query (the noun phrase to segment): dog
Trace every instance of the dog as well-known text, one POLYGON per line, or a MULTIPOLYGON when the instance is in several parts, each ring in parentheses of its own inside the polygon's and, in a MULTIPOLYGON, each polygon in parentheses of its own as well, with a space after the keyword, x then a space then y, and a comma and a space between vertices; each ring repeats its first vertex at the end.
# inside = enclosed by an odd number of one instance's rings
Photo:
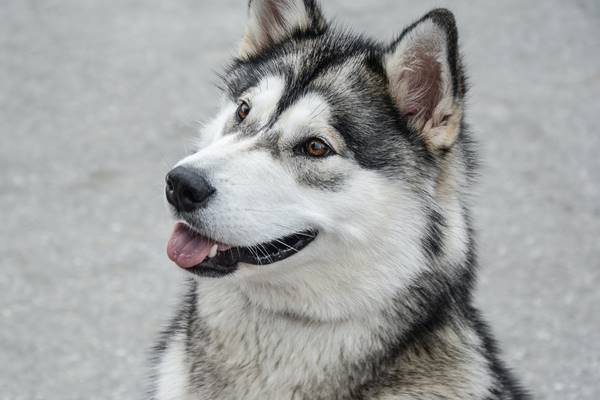
POLYGON ((454 15, 446 9, 434 9, 406 28, 393 42, 383 44, 330 24, 314 0, 250 0, 248 22, 237 56, 222 74, 224 94, 219 113, 201 130, 197 151, 178 162, 166 177, 166 197, 176 223, 167 247, 168 258, 189 273, 187 292, 174 318, 157 343, 149 398, 157 400, 194 399, 379 399, 447 399, 512 400, 529 398, 499 357, 495 341, 472 301, 477 261, 468 199, 477 166, 474 144, 464 119, 466 83, 454 15))

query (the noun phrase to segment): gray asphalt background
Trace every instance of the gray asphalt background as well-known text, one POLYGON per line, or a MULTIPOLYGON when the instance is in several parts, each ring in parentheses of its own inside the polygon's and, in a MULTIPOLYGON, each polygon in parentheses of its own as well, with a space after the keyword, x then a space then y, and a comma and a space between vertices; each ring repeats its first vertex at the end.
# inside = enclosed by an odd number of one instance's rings
MULTIPOLYGON (((217 95, 215 72, 234 54, 245 21, 245 1, 92 0, 0 0, 0 399, 141 399, 147 351, 181 289, 182 274, 166 258, 164 248, 171 226, 163 200, 163 176, 173 162, 185 154, 197 123, 215 112, 217 95)), ((468 116, 479 140, 483 163, 476 212, 482 268, 477 298, 503 346, 506 359, 538 399, 600 399, 600 137, 600 1, 355 1, 327 0, 325 9, 339 21, 382 39, 389 38, 434 5, 444 5, 456 12, 463 51, 472 83, 468 116)))

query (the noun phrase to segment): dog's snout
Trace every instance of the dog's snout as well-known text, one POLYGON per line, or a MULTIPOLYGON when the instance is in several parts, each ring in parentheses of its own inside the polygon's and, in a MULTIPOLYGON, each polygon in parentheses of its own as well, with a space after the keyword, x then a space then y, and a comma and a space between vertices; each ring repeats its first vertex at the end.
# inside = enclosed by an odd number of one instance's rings
POLYGON ((190 212, 205 206, 210 196, 215 193, 215 188, 211 186, 207 180, 200 172, 181 166, 179 166, 170 171, 166 177, 166 196, 169 203, 175 207, 175 209, 181 212, 190 212))

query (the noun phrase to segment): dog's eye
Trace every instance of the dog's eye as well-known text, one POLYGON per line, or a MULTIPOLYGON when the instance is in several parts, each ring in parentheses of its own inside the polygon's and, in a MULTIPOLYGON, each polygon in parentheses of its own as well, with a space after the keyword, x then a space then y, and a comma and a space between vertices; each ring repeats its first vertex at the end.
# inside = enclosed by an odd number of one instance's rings
POLYGON ((311 138, 304 143, 303 148, 305 154, 311 157, 319 158, 327 156, 332 153, 332 149, 322 140, 318 138, 311 138))
POLYGON ((248 115, 250 111, 250 106, 244 101, 242 101, 239 105, 236 112, 237 117, 240 122, 244 120, 248 115))

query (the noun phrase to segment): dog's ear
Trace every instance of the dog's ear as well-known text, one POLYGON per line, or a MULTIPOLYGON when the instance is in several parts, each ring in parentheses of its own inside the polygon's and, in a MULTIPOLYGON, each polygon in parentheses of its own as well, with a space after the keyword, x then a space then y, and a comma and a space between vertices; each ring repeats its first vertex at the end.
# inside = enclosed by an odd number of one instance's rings
POLYGON ((247 57, 256 54, 273 45, 282 41, 296 33, 321 34, 326 28, 327 24, 316 1, 312 0, 250 0, 248 7, 248 20, 245 34, 240 47, 240 57, 247 57))
POLYGON ((403 31, 398 39, 394 41, 385 55, 384 62, 390 95, 400 113, 406 117, 410 125, 419 132, 430 150, 434 151, 451 147, 455 141, 459 131, 462 117, 465 88, 465 81, 459 56, 457 31, 453 14, 446 9, 437 9, 430 12, 403 31))

